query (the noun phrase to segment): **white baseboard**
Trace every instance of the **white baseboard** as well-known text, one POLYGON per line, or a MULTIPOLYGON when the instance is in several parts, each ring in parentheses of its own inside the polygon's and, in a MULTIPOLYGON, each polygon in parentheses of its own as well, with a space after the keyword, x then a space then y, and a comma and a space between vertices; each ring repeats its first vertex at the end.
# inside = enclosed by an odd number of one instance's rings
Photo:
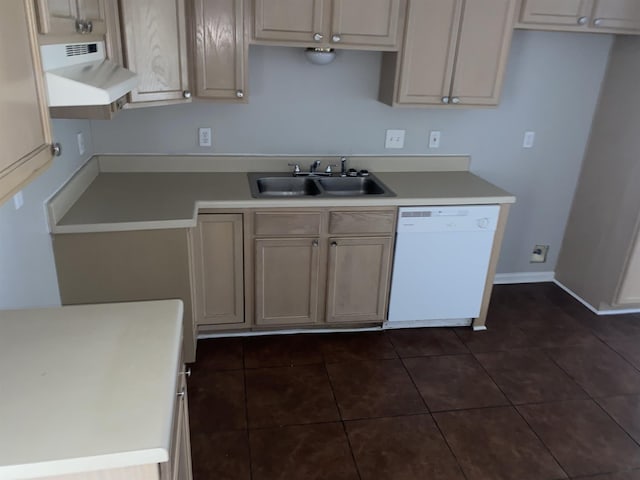
POLYGON ((557 285, 574 298, 587 308, 594 313, 598 315, 617 315, 633 313, 640 313, 640 309, 636 308, 624 309, 603 309, 599 310, 597 309, 566 286, 559 281, 554 278, 554 283, 557 285))
POLYGON ((550 282, 554 280, 554 271, 549 272, 524 272, 508 273, 496 274, 494 280, 494 284, 508 284, 529 283, 550 282))

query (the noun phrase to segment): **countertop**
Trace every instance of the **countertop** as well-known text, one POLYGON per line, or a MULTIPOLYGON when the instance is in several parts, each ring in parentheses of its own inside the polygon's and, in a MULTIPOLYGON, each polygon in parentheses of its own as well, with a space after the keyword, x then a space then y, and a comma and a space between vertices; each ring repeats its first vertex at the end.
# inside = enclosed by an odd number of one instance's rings
POLYGON ((166 462, 168 457, 173 407, 176 396, 176 378, 181 340, 182 302, 178 300, 158 301, 6 311, 0 311, 0 382, 3 386, 0 404, 0 479, 19 479, 166 462))
POLYGON ((100 173, 60 219, 51 227, 53 233, 76 233, 168 228, 188 228, 196 225, 198 208, 254 208, 334 206, 338 207, 359 206, 400 206, 515 203, 514 196, 477 176, 467 171, 405 172, 376 172, 376 176, 395 193, 395 197, 374 198, 370 197, 348 198, 292 198, 256 199, 251 196, 246 172, 186 173, 170 172, 164 173, 138 172, 100 173))

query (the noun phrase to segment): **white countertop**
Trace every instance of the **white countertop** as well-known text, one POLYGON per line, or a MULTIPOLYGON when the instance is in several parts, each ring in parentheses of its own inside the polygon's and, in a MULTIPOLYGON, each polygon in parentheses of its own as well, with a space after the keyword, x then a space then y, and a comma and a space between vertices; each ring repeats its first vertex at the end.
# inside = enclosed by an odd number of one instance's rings
POLYGON ((181 341, 183 303, 178 300, 157 301, 6 311, 0 311, 0 381, 2 388, 0 399, 0 479, 21 479, 164 462, 168 460, 173 405, 176 398, 176 379, 181 341))
POLYGON ((396 197, 364 198, 286 198, 256 199, 251 196, 246 172, 187 172, 143 172, 100 173, 73 204, 62 218, 52 226, 52 233, 74 233, 116 231, 166 228, 189 228, 196 225, 198 210, 204 208, 244 209, 249 208, 304 207, 394 206, 481 204, 513 203, 516 199, 513 195, 467 171, 440 171, 436 172, 376 172, 376 176, 395 193, 396 197))

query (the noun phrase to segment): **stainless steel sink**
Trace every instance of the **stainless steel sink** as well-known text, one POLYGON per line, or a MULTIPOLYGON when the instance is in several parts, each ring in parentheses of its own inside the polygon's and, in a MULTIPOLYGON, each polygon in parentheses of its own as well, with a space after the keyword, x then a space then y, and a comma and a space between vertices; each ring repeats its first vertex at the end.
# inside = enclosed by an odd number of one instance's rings
POLYGON ((383 184, 378 178, 373 175, 362 177, 318 176, 294 176, 290 173, 279 172, 275 173, 249 173, 248 178, 252 196, 256 198, 269 198, 280 197, 284 198, 297 197, 322 197, 355 196, 395 197, 395 193, 383 184))
POLYGON ((370 175, 366 177, 337 177, 319 178, 318 181, 323 189, 330 195, 358 196, 369 195, 385 195, 385 189, 377 179, 374 180, 370 175))
POLYGON ((299 196, 314 196, 320 193, 318 186, 311 178, 305 178, 289 176, 290 177, 266 177, 256 178, 255 182, 259 196, 282 196, 286 197, 299 196))

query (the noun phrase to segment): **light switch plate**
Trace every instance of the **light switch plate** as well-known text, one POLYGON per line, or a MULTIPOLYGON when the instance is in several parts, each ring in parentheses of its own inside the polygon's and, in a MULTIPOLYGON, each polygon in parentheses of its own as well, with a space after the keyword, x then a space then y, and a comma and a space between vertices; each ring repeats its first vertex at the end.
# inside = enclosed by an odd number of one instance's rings
POLYGON ((386 130, 386 134, 385 147, 387 149, 400 149, 404 148, 405 130, 386 130))
POLYGON ((523 148, 533 148, 535 139, 535 132, 533 131, 526 131, 524 135, 523 142, 523 148))
POLYGON ((77 135, 77 139, 78 149, 79 155, 83 155, 86 151, 85 144, 84 136, 82 132, 78 132, 77 135))
POLYGON ((203 127, 198 129, 199 143, 199 147, 212 147, 212 129, 209 127, 203 127))
POLYGON ((23 205, 24 204, 24 200, 22 191, 18 191, 13 197, 13 201, 15 209, 16 210, 20 209, 23 205))

